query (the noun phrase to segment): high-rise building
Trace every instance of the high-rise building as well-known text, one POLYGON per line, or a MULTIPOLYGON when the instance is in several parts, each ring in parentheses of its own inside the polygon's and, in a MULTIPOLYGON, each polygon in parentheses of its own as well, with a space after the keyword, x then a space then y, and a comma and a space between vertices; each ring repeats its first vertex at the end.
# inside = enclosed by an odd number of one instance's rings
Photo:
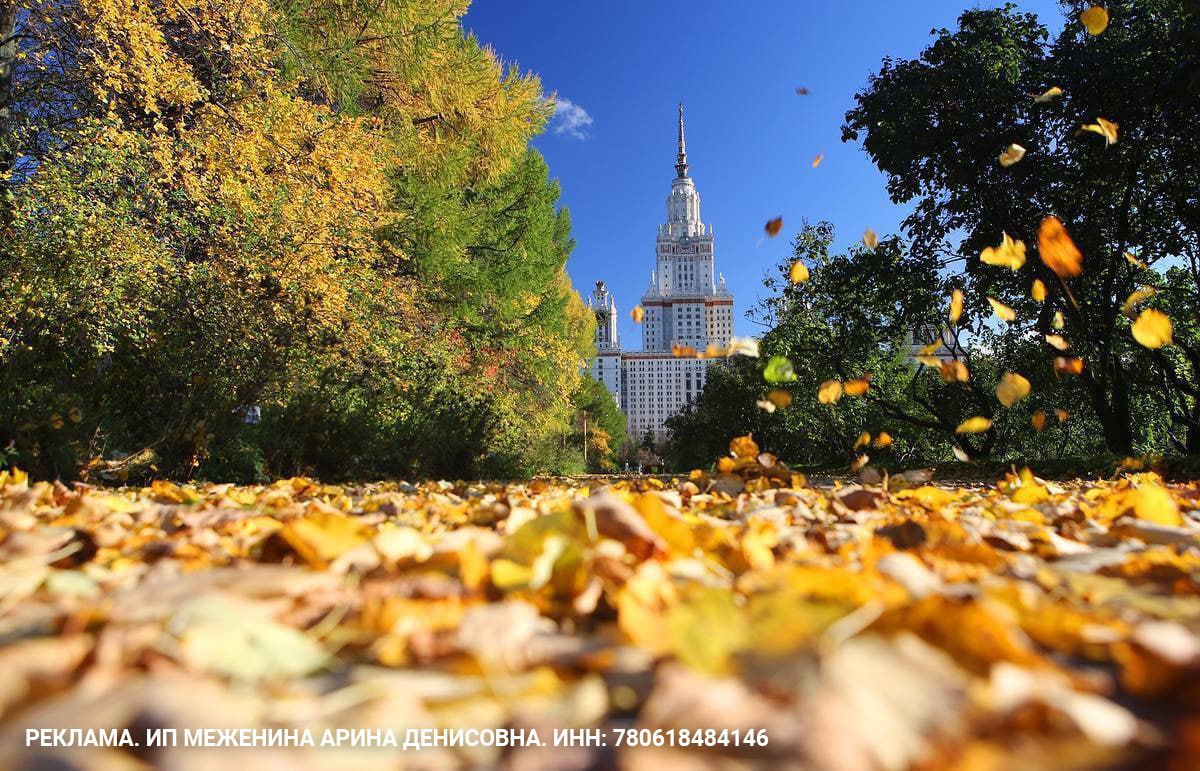
POLYGON ((728 347, 733 331, 733 299, 722 275, 715 272, 713 228, 701 222, 699 194, 688 172, 683 107, 679 105, 677 170, 667 201, 667 221, 658 227, 655 249, 655 266, 640 304, 644 311, 641 351, 620 349, 616 303, 603 281, 598 282, 588 302, 597 316, 596 355, 590 362, 591 375, 605 384, 628 419, 630 437, 637 441, 649 430, 659 439, 665 435, 664 422, 700 393, 710 367, 716 359, 705 356, 706 351, 728 347))

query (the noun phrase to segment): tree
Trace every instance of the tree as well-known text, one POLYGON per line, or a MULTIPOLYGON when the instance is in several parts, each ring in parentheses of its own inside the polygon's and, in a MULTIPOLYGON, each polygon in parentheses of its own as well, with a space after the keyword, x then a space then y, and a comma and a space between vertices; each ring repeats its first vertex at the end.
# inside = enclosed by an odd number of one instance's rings
POLYGON ((580 434, 576 441, 579 446, 588 441, 588 471, 609 472, 616 470, 618 453, 627 441, 627 421, 604 384, 585 374, 581 379, 573 400, 574 407, 579 418, 580 434), (587 436, 582 435, 583 416, 587 416, 587 436))
MULTIPOLYGON (((1162 283, 1161 272, 1138 268, 1124 256, 1129 251, 1151 266, 1182 262, 1194 286, 1199 224, 1194 192, 1200 182, 1200 151, 1193 139, 1200 124, 1197 102, 1197 15, 1194 4, 1171 0, 1109 3, 1112 22, 1102 36, 1092 37, 1073 18, 1087 3, 1064 2, 1069 18, 1063 31, 1053 42, 1034 15, 1016 13, 1014 6, 964 12, 955 31, 937 30, 935 41, 915 60, 886 59, 846 117, 843 140, 860 142, 886 176, 893 201, 915 205, 904 224, 915 259, 942 270, 961 262, 963 286, 975 297, 992 296, 1017 309, 1016 335, 1064 334, 1086 365, 1079 377, 1109 450, 1128 454, 1154 433, 1155 415, 1139 402, 1139 394, 1157 387, 1179 406, 1172 417, 1190 433, 1183 447, 1196 448, 1196 340, 1180 335, 1180 356, 1151 357, 1131 340, 1122 302, 1140 285, 1162 283), (1083 276, 1062 280, 1036 257, 1012 272, 981 264, 976 256, 1007 234, 1028 244, 1032 258, 1040 223, 1049 214, 1062 220, 1085 257, 1083 276), (1101 117, 1119 124, 1119 140, 1110 146, 1101 135, 1079 130, 1101 117), (995 159, 1012 142, 1028 149, 1023 161, 1004 168, 995 159), (1040 304, 1029 296, 1033 280, 1043 281, 1048 295, 1040 304), (1062 98, 1033 98, 1053 87, 1062 88, 1062 98), (1064 331, 1053 324, 1058 311, 1066 318, 1064 331), (1154 375, 1154 366, 1174 373, 1161 378, 1154 375)), ((1045 342, 1044 355, 1060 353, 1045 342)))

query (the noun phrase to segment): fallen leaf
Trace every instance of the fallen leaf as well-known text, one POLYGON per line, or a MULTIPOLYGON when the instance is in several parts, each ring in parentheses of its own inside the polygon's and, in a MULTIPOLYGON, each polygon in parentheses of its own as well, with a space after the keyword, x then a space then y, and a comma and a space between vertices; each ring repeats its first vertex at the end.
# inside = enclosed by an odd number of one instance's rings
POLYGON ((955 430, 955 434, 972 434, 985 432, 992 428, 993 423, 992 420, 981 416, 975 416, 965 420, 958 425, 955 430))

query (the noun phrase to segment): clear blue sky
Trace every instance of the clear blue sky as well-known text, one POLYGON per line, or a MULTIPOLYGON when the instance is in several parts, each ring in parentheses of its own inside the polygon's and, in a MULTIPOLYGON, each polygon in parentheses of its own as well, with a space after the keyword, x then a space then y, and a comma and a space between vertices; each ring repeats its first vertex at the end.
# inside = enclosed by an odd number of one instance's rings
MULTIPOLYGON (((717 270, 724 272, 736 299, 736 334, 758 334, 760 330, 743 316, 762 293, 761 278, 789 249, 789 241, 803 220, 834 222, 841 247, 859 238, 867 226, 882 234, 895 232, 906 211, 888 201, 882 176, 859 147, 839 141, 842 117, 884 56, 913 58, 930 42, 930 29, 955 26, 956 17, 972 4, 967 0, 795 0, 775 2, 666 1, 475 0, 463 24, 507 61, 540 75, 545 90, 569 100, 546 135, 534 141, 562 186, 562 204, 571 210, 576 247, 567 267, 577 290, 586 295, 599 278, 607 281, 619 304, 623 347, 640 347, 640 332, 627 315, 646 287, 653 266, 656 226, 665 219, 665 200, 674 171, 676 104, 685 102, 690 172, 701 195, 703 220, 714 225, 717 270), (785 231, 775 239, 762 239, 764 222, 781 214, 785 231), (825 154, 819 169, 810 166, 817 153, 825 154), (795 94, 798 85, 811 89, 808 97, 795 94)), ((1036 14, 1055 32, 1063 24, 1055 0, 1024 0, 1017 7, 1036 14)))

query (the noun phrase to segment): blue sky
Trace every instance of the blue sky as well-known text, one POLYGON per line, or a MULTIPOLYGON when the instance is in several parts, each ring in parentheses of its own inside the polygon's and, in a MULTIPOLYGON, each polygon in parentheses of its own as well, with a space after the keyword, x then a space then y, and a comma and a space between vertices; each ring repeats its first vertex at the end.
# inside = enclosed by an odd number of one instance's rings
MULTIPOLYGON (((681 99, 685 104, 690 172, 702 197, 702 219, 714 225, 716 262, 736 297, 736 334, 759 334, 761 330, 743 316, 762 293, 761 276, 789 251, 790 238, 804 219, 833 221, 842 247, 859 238, 867 226, 882 234, 895 232, 906 211, 888 201, 883 178, 858 146, 840 142, 842 117, 883 57, 913 58, 930 42, 930 29, 953 26, 969 0, 732 2, 659 0, 587 2, 556 0, 475 0, 463 24, 507 61, 539 74, 545 89, 566 100, 549 132, 534 141, 562 186, 562 204, 571 210, 576 247, 567 267, 577 289, 586 296, 597 279, 606 279, 619 304, 623 347, 640 347, 640 331, 627 315, 646 287, 653 266, 656 225, 665 220, 665 200, 674 171, 676 108, 681 99), (762 238, 764 222, 781 214, 785 231, 775 239, 762 238), (825 155, 819 169, 810 165, 818 152, 825 155), (797 86, 808 87, 810 96, 797 96, 797 86)), ((1017 7, 1036 14, 1055 31, 1063 23, 1055 0, 1026 0, 1017 7)))

